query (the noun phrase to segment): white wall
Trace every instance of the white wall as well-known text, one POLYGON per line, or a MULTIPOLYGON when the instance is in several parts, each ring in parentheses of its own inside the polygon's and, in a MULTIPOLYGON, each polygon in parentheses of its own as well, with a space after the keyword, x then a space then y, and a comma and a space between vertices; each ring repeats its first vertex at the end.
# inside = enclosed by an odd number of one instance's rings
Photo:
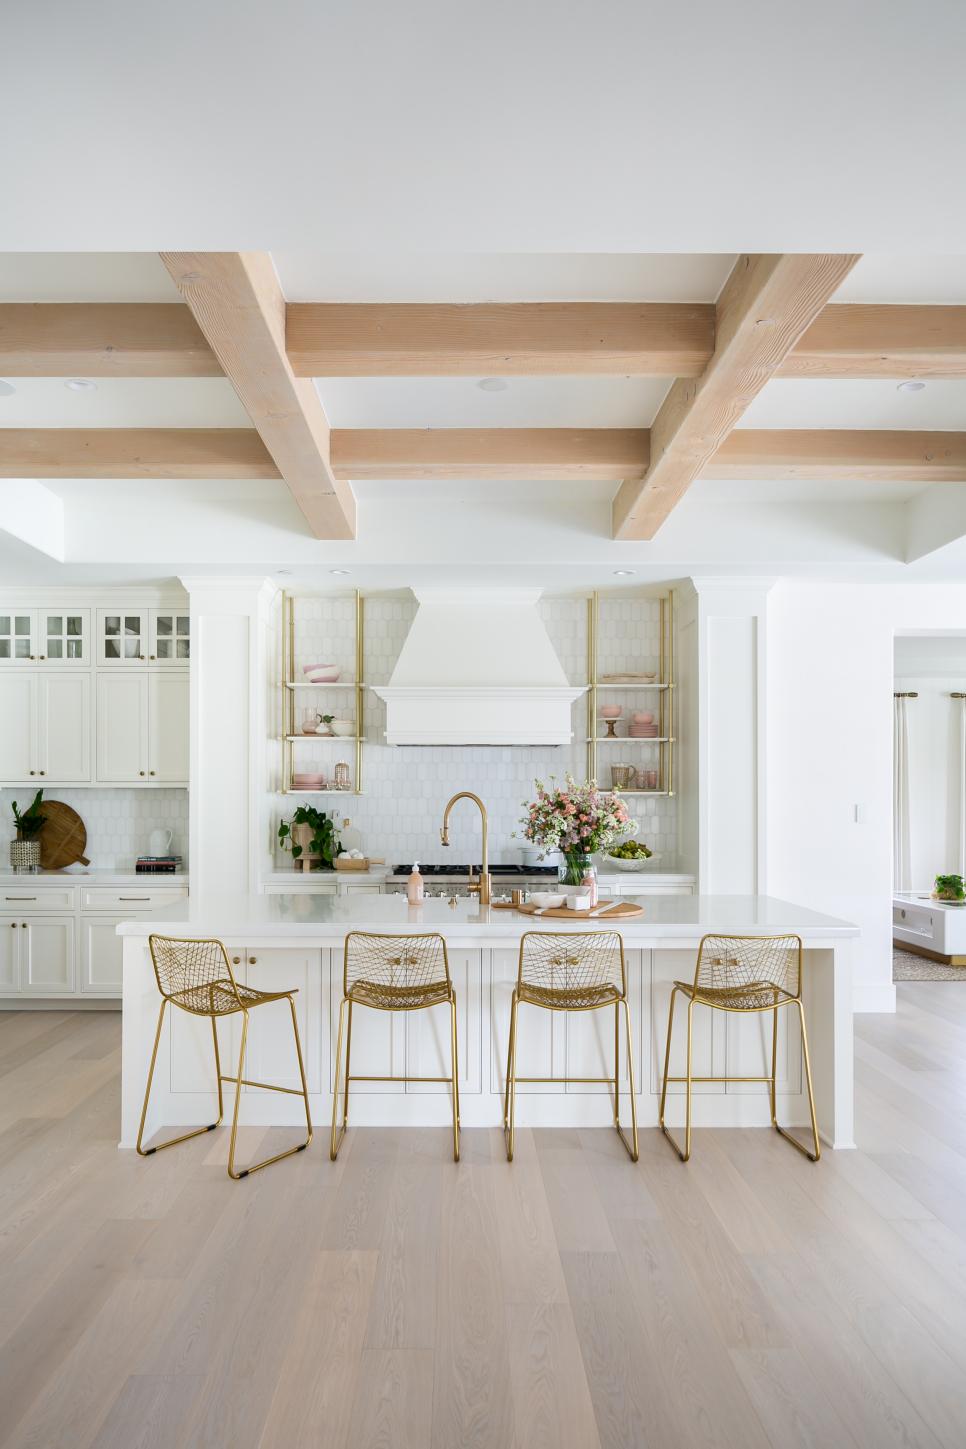
POLYGON ((771 592, 768 611, 767 740, 767 845, 769 893, 847 918, 862 927, 855 960, 855 1002, 858 1010, 894 1010, 895 994, 891 979, 893 638, 899 632, 931 634, 966 629, 966 584, 920 585, 854 585, 780 580, 771 592))
MULTIPOLYGON (((171 852, 182 855, 187 866, 188 848, 188 790, 181 788, 136 789, 114 788, 71 788, 52 786, 47 793, 50 797, 72 806, 83 820, 87 833, 86 854, 94 868, 121 870, 133 869, 138 855, 148 853, 150 832, 158 827, 172 830, 171 852)), ((7 868, 9 861, 8 842, 14 838, 12 802, 16 801, 21 809, 33 798, 34 788, 24 785, 0 790, 0 869, 7 868)))

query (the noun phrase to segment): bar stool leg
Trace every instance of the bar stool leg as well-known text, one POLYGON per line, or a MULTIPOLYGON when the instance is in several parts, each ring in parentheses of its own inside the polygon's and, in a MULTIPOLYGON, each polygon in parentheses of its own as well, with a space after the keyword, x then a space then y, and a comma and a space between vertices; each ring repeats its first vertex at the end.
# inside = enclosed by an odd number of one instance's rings
POLYGON ((218 1089, 219 1111, 217 1121, 148 1148, 143 1148, 143 1137, 150 1095, 162 1031, 165 1009, 168 1004, 167 998, 162 998, 142 1109, 136 1146, 137 1153, 142 1156, 148 1156, 213 1130, 221 1123, 223 1115, 223 1105, 220 1072, 216 1037, 215 1044, 216 1073, 218 1076, 218 1089))
POLYGON ((639 1144, 636 1105, 636 1087, 634 1073, 634 1066, 629 1007, 625 997, 623 1004, 625 1017, 627 1053, 632 1130, 631 1143, 629 1144, 618 1120, 616 1124, 618 1132, 633 1162, 637 1162, 639 1158, 639 1144))
POLYGON ((346 1074, 345 1095, 345 1111, 341 1131, 338 1130, 338 1113, 340 1093, 340 1078, 346 1011, 349 1004, 345 997, 340 1006, 336 1053, 335 1075, 333 1089, 332 1122, 330 1144, 330 1160, 335 1161, 343 1138, 345 1134, 348 1108, 348 1070, 346 1074))
POLYGON ((819 1162, 821 1155, 821 1147, 815 1110, 812 1080, 803 1005, 801 999, 797 999, 795 1003, 798 1009, 800 1021, 804 1069, 808 1095, 813 1143, 812 1151, 775 1120, 774 1125, 778 1132, 812 1162, 819 1162))
POLYGON ((454 1161, 458 1162, 460 1158, 460 1135, 458 1071, 458 1057, 456 1003, 455 996, 450 999, 451 1029, 451 1065, 453 1098, 452 1102, 453 1112, 453 1141, 454 1161))
POLYGON ((515 1058, 518 1000, 515 988, 511 1000, 511 1011, 507 1070, 505 1086, 504 1119, 504 1128, 507 1159, 512 1162, 514 1150, 515 1082, 515 1058))

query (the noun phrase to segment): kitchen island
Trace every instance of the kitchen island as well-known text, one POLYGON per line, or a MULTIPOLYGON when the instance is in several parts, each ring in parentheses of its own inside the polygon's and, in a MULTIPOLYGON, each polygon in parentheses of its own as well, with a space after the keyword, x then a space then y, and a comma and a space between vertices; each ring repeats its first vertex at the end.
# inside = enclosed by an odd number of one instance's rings
MULTIPOLYGON (((314 1124, 322 1128, 329 1122, 344 940, 348 931, 439 932, 446 938, 458 1007, 461 1115, 463 1127, 500 1126, 510 1003, 521 934, 534 929, 555 931, 619 929, 625 941, 640 1125, 656 1126, 669 998, 674 979, 692 979, 697 948, 703 934, 799 934, 805 946, 804 995, 819 1125, 827 1145, 853 1146, 851 950, 858 928, 806 908, 768 897, 654 896, 640 916, 584 924, 435 899, 411 908, 402 896, 267 895, 197 896, 117 926, 123 942, 122 1148, 134 1148, 160 1002, 146 938, 152 933, 224 940, 239 981, 264 990, 298 990, 296 1001, 314 1124)), ((146 1133, 211 1121, 215 1087, 209 1021, 174 1010, 167 1012, 146 1133)), ((410 1013, 359 1010, 353 1036, 353 1073, 442 1075, 448 1070, 449 1028, 445 1007, 410 1013)), ((613 1030, 610 1012, 563 1014, 522 1008, 517 1039, 521 1075, 594 1076, 612 1070, 613 1030)), ((770 1014, 742 1016, 695 1008, 694 1075, 760 1075, 771 1038, 770 1014)), ((439 1084, 359 1083, 353 1086, 350 1125, 446 1125, 450 1111, 448 1090, 439 1084)), ((597 1084, 520 1085, 516 1102, 519 1126, 608 1126, 612 1120, 607 1088, 597 1084)), ((292 1087, 299 1085, 285 1003, 252 1012, 246 1075, 292 1087)), ((695 1127, 768 1126, 770 1121, 766 1086, 753 1083, 695 1084, 695 1127)), ((802 1126, 809 1120, 795 1012, 779 1013, 778 1108, 782 1122, 802 1126)), ((250 1125, 298 1125, 297 1098, 244 1088, 240 1120, 250 1125)), ((239 1016, 218 1023, 223 1059, 238 1048, 239 1016)), ((676 1032, 671 1074, 683 1072, 684 1031, 676 1032)), ((684 1110, 668 1111, 672 1127, 684 1110)))

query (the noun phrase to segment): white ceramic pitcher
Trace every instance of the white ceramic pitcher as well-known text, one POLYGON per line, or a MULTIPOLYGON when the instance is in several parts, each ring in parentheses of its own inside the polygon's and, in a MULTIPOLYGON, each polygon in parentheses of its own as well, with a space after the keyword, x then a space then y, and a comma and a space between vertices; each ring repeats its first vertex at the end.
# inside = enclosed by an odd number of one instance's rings
POLYGON ((171 829, 154 829, 150 834, 149 841, 149 852, 151 856, 157 857, 164 856, 169 852, 173 836, 171 829))

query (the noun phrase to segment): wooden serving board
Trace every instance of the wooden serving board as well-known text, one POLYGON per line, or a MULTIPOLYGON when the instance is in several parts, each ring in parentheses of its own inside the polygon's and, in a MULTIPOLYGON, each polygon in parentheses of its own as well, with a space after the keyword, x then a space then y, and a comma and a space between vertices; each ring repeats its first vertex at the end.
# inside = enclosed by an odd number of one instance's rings
POLYGON ((77 812, 64 802, 43 800, 40 808, 46 820, 39 834, 41 850, 41 868, 49 870, 62 869, 76 862, 86 866, 91 863, 84 854, 86 847, 86 830, 83 821, 77 812))
POLYGON ((597 906, 606 908, 598 913, 572 910, 566 907, 548 908, 542 909, 529 903, 518 906, 517 910, 524 914, 558 918, 573 920, 597 921, 631 917, 645 914, 642 907, 630 902, 602 901, 597 906))

